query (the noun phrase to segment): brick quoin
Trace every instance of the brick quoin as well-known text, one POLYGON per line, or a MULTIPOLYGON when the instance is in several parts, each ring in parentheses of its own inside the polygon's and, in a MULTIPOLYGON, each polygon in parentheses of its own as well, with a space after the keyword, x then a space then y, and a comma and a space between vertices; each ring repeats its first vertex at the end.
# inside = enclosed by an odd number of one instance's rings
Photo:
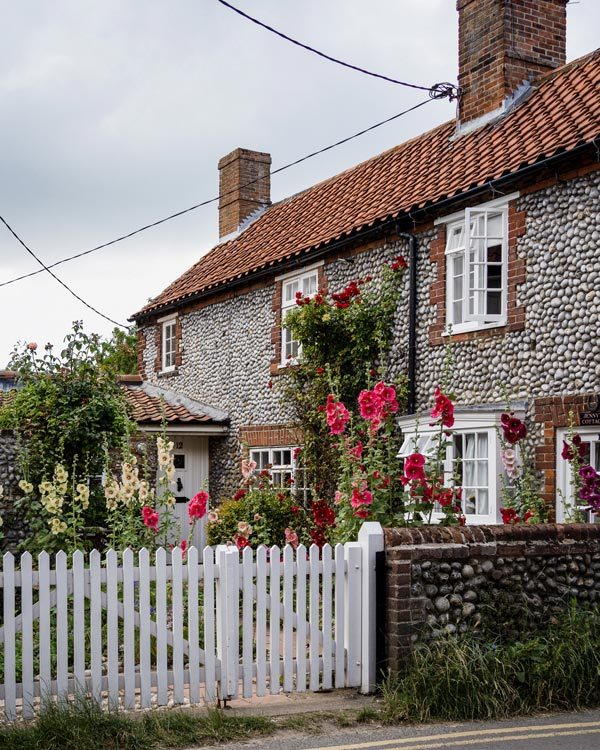
POLYGON ((535 448, 535 467, 543 472, 543 486, 542 497, 553 511, 556 494, 556 472, 555 467, 557 447, 556 440, 556 429, 568 427, 572 419, 574 427, 580 426, 581 413, 587 410, 590 404, 596 401, 598 394, 592 393, 574 395, 546 397, 534 399, 534 417, 536 422, 543 424, 543 442, 535 448))
POLYGON ((532 80, 566 63, 566 0, 458 0, 457 7, 459 14, 459 72, 458 81, 461 91, 459 106, 459 120, 461 124, 467 123, 501 107, 506 98, 524 81, 532 80))

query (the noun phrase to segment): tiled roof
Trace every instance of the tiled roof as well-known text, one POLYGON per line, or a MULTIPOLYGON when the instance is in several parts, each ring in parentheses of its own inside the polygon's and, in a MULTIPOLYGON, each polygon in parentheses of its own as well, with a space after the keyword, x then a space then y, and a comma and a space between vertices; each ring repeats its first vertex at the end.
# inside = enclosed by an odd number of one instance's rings
POLYGON ((202 424, 206 425, 215 424, 221 425, 227 421, 227 415, 219 411, 169 390, 156 387, 146 383, 142 383, 139 376, 120 377, 120 383, 124 390, 125 397, 130 407, 132 418, 140 424, 160 424, 164 416, 167 424, 202 424))
POLYGON ((548 157, 591 142, 600 135, 600 49, 540 79, 527 98, 504 117, 451 141, 456 126, 453 120, 360 164, 297 195, 274 205, 237 237, 214 248, 142 309, 136 316, 153 311, 251 274, 312 250, 379 222, 465 192, 548 157))

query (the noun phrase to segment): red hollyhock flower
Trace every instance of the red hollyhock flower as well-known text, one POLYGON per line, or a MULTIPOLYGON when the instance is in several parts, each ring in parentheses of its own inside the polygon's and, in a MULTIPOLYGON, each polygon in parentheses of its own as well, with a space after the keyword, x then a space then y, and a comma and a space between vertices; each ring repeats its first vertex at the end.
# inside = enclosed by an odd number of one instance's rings
POLYGON ((188 507, 188 512, 190 521, 201 519, 206 514, 209 497, 207 492, 203 491, 199 491, 191 500, 188 507))
POLYGON ((359 507, 354 511, 353 515, 356 517, 363 519, 367 519, 369 516, 370 512, 369 512, 368 508, 363 507, 359 507))
POLYGON ((233 496, 233 500, 236 501, 241 499, 247 494, 247 490, 243 489, 239 489, 233 496))
POLYGON ((250 543, 248 539, 242 535, 236 534, 234 536, 234 540, 237 547, 240 550, 250 546, 250 543))
POLYGON ((451 400, 447 396, 443 394, 438 386, 435 390, 434 396, 435 400, 435 405, 430 415, 432 419, 436 420, 441 418, 442 425, 445 427, 450 428, 454 425, 454 406, 451 400))
POLYGON ((519 516, 516 511, 512 508, 501 508, 500 510, 502 518, 504 524, 516 524, 521 520, 519 516))
POLYGON ((142 506, 141 513, 144 525, 149 528, 156 533, 158 529, 159 523, 159 514, 152 509, 153 508, 146 506, 142 506))

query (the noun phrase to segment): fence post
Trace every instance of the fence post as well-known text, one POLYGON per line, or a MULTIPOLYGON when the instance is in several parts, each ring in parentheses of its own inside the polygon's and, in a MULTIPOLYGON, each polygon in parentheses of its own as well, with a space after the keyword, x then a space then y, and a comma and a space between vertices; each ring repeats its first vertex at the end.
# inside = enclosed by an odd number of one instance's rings
POLYGON ((221 673, 219 684, 219 697, 228 700, 237 697, 239 672, 239 557, 237 547, 222 545, 218 545, 216 552, 218 574, 216 590, 217 632, 217 655, 220 661, 221 673))
POLYGON ((362 550, 362 631, 361 666, 362 675, 360 693, 367 694, 374 692, 376 688, 377 668, 377 652, 376 648, 377 632, 376 611, 377 613, 376 559, 377 553, 384 549, 383 529, 378 522, 365 522, 359 531, 358 540, 362 550))

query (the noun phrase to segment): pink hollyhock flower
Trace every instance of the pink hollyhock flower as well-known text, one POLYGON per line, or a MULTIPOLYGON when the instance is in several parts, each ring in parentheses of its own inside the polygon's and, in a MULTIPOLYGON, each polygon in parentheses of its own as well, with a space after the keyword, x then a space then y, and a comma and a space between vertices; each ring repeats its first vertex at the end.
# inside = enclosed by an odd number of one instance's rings
POLYGON ((382 380, 373 387, 373 392, 383 400, 385 404, 384 410, 385 414, 394 413, 398 411, 398 404, 396 398, 396 391, 394 387, 386 385, 382 380))
POLYGON ((343 403, 340 401, 336 401, 333 395, 329 394, 327 398, 326 413, 326 420, 332 434, 334 435, 343 433, 347 424, 350 419, 350 413, 343 403))
POLYGON ((203 491, 199 491, 191 500, 188 507, 188 512, 190 521, 194 521, 203 517, 206 513, 209 496, 207 492, 203 491))
POLYGON ((361 506, 354 511, 353 515, 364 520, 368 518, 370 514, 370 513, 369 509, 363 506, 361 506))
POLYGON ((574 457, 574 453, 573 451, 566 441, 563 440, 563 446, 561 456, 564 460, 572 461, 574 457))
POLYGON ((37 343, 32 341, 27 344, 27 349, 31 351, 36 351, 38 347, 37 343))
POLYGON ((510 478, 514 479, 519 475, 519 471, 518 467, 516 463, 516 452, 512 449, 507 449, 504 451, 502 451, 501 456, 502 460, 506 473, 510 478))
POLYGON ((408 465, 419 467, 424 467, 426 460, 424 455, 417 452, 414 453, 409 455, 405 460, 405 466, 408 465))
POLYGON ((378 395, 372 391, 362 390, 358 396, 359 410, 361 417, 364 419, 372 421, 379 420, 383 409, 383 399, 378 395))
POLYGON ((344 499, 344 497, 343 493, 338 490, 336 490, 334 496, 334 504, 338 505, 342 503, 344 499))
POLYGON ((159 514, 152 509, 151 507, 147 506, 142 506, 141 513, 144 525, 149 528, 156 533, 158 528, 159 522, 159 514))
POLYGON ((241 464, 241 468, 242 476, 246 479, 250 478, 254 472, 257 466, 256 462, 252 460, 247 459, 243 459, 241 464))
POLYGON ((297 533, 288 526, 285 530, 285 538, 286 544, 291 544, 295 549, 299 543, 299 539, 297 533))
POLYGON ((447 396, 443 394, 438 386, 435 390, 434 395, 435 401, 435 405, 430 415, 432 419, 436 420, 440 418, 443 426, 449 428, 453 427, 454 421, 454 406, 451 400, 447 396))

